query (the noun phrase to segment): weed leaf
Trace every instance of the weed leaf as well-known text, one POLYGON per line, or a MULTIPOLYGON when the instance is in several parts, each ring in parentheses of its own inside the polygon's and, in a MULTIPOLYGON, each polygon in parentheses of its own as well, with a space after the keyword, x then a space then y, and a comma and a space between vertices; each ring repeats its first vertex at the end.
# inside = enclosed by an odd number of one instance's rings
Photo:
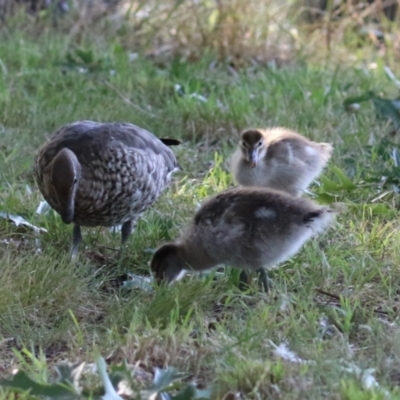
POLYGON ((19 371, 9 380, 4 379, 0 381, 0 386, 9 387, 15 390, 19 391, 28 392, 32 395, 37 396, 43 396, 47 397, 51 399, 59 399, 66 400, 79 399, 78 395, 72 386, 56 383, 58 384, 49 385, 41 384, 34 381, 23 371, 19 371))
POLYGON ((346 109, 349 106, 353 104, 356 104, 370 100, 374 97, 375 97, 374 93, 370 91, 369 91, 364 94, 360 96, 349 97, 342 102, 346 109))
POLYGON ((375 107, 378 117, 391 119, 390 120, 393 122, 396 129, 400 129, 400 98, 394 99, 393 100, 389 99, 383 99, 375 96, 371 99, 375 107))
POLYGON ((356 188, 356 186, 346 175, 340 168, 334 166, 330 168, 339 179, 341 183, 342 188, 344 189, 351 190, 356 188))
POLYGON ((350 97, 344 100, 343 105, 347 109, 352 105, 371 100, 375 108, 377 116, 380 118, 387 118, 392 121, 396 129, 400 129, 400 98, 392 99, 387 99, 376 96, 372 91, 367 91, 366 93, 360 96, 350 97))
POLYGON ((110 379, 110 378, 107 373, 106 364, 104 358, 100 356, 98 356, 96 360, 96 362, 97 370, 103 383, 105 391, 105 393, 102 397, 103 400, 123 400, 123 398, 118 395, 114 388, 110 379))
POLYGON ((137 275, 138 274, 129 273, 129 280, 123 282, 122 288, 125 289, 132 289, 139 288, 147 292, 152 292, 153 290, 152 283, 152 279, 148 277, 137 275))
POLYGON ((185 374, 178 372, 175 368, 169 367, 171 368, 163 369, 155 368, 155 374, 153 382, 149 389, 151 391, 160 392, 169 387, 171 384, 185 376, 185 374))
POLYGON ((205 400, 211 399, 211 391, 209 390, 200 390, 196 389, 193 385, 188 385, 188 386, 179 392, 176 396, 172 396, 171 399, 174 400, 190 400, 194 399, 205 400))

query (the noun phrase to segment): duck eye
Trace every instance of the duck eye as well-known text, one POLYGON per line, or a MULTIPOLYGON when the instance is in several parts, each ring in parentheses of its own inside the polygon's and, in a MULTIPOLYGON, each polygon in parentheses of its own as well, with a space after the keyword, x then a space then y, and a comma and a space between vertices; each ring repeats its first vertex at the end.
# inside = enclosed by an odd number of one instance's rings
POLYGON ((77 178, 75 178, 73 182, 73 184, 76 184, 77 182, 77 178))
POLYGON ((259 148, 262 144, 262 141, 259 141, 257 145, 259 148))
POLYGON ((246 148, 247 147, 247 143, 244 141, 242 141, 242 146, 246 148))

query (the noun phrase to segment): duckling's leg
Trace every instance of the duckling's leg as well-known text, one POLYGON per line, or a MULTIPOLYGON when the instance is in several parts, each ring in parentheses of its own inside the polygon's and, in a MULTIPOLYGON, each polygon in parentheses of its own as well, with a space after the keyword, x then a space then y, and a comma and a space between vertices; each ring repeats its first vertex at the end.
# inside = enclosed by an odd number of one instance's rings
POLYGON ((241 291, 249 289, 250 282, 248 273, 246 270, 242 270, 239 277, 239 282, 238 287, 241 291))
MULTIPOLYGON (((270 280, 264 268, 260 268, 256 270, 256 271, 258 275, 259 281, 262 285, 265 292, 267 293, 269 290, 271 285, 270 284, 270 280)), ((249 285, 249 278, 248 273, 244 270, 242 270, 240 275, 239 282, 239 289, 241 290, 245 290, 249 285)))
POLYGON ((82 240, 81 229, 79 225, 75 223, 73 229, 73 236, 71 252, 71 260, 75 260, 77 256, 78 252, 79 244, 80 244, 82 240))
POLYGON ((264 268, 260 268, 257 270, 256 271, 258 275, 259 281, 263 286, 264 290, 267 293, 269 291, 271 284, 270 285, 270 280, 264 268))

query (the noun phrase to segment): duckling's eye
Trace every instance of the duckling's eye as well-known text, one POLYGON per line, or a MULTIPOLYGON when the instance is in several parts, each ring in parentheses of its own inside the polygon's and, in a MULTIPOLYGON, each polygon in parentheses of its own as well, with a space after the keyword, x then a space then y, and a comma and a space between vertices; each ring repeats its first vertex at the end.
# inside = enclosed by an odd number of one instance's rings
POLYGON ((247 147, 247 143, 244 141, 242 141, 242 145, 245 149, 247 147))
POLYGON ((73 184, 76 184, 77 182, 77 178, 75 178, 73 182, 73 184))
POLYGON ((262 141, 259 141, 257 145, 259 148, 262 144, 262 141))

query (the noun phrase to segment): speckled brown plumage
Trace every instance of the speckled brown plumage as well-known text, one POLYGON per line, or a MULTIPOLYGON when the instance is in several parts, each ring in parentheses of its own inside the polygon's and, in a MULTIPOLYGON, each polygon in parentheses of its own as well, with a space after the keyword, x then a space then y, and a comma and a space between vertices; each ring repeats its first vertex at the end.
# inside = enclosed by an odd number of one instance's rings
POLYGON ((129 123, 101 123, 90 121, 79 121, 59 128, 39 151, 35 160, 35 177, 40 190, 46 200, 61 216, 66 223, 75 222, 74 245, 80 240, 79 226, 112 226, 120 224, 126 224, 121 237, 125 241, 135 223, 142 213, 155 201, 170 182, 171 174, 179 168, 174 154, 162 141, 146 130, 129 123), (73 204, 65 204, 68 197, 73 197, 73 204), (63 185, 68 179, 72 182, 63 185), (77 188, 73 194, 75 184, 77 188), (72 206, 72 211, 67 206, 72 206))

